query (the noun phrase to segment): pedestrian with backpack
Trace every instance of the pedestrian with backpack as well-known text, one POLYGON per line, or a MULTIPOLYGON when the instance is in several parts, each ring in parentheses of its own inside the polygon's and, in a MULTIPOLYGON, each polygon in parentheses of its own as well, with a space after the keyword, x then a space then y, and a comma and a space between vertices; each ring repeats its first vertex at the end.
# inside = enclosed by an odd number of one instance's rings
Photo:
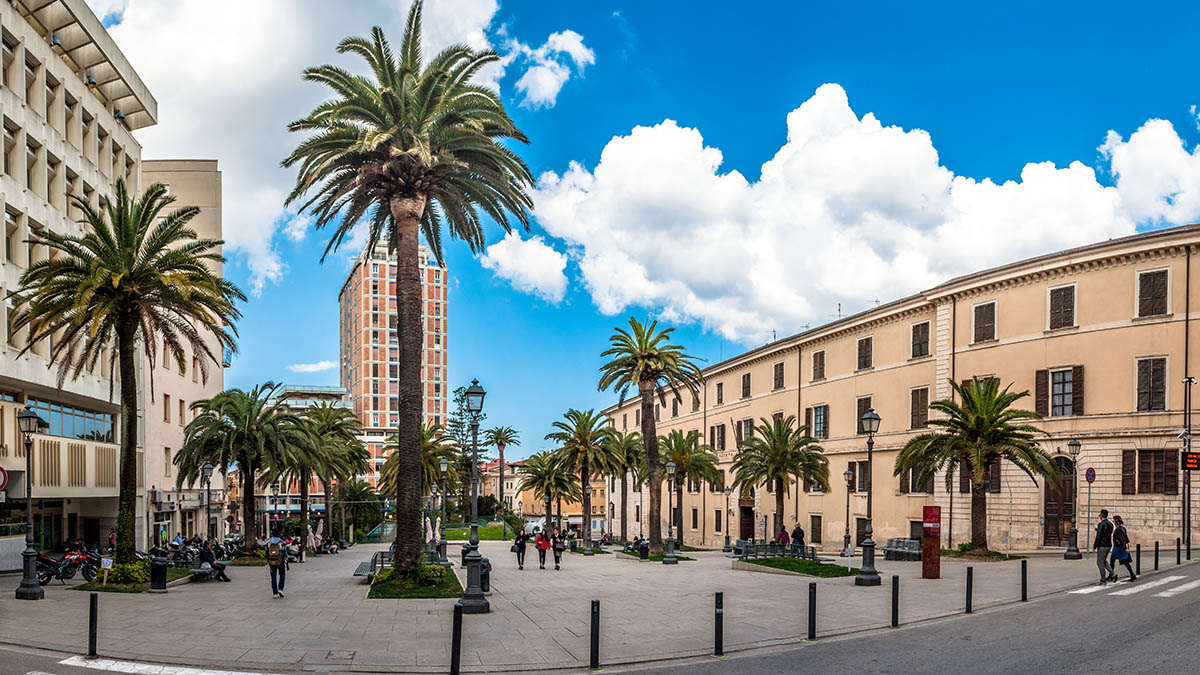
POLYGON ((286 573, 289 567, 289 561, 286 547, 278 535, 278 530, 274 530, 266 545, 267 552, 266 557, 267 563, 270 570, 271 584, 274 599, 284 597, 284 589, 286 578, 286 573))

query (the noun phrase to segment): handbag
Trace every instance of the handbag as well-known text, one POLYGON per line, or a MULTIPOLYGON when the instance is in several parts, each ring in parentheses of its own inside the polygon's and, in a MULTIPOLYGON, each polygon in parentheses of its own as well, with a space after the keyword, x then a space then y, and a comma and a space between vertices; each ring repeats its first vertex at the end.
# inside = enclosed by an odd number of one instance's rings
POLYGON ((511 552, 515 553, 519 552, 519 546, 515 544, 513 544, 510 548, 511 552))

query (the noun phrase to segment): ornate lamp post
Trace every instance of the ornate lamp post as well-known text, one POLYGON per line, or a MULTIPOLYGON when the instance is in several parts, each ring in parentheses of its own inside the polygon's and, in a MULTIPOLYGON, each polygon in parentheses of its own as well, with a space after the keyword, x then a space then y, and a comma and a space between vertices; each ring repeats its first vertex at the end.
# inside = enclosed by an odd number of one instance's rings
POLYGON ((1079 475, 1077 461, 1082 444, 1076 439, 1072 438, 1068 443, 1068 447, 1072 462, 1072 503, 1071 526, 1068 532, 1068 546, 1063 559, 1072 560, 1082 560, 1082 554, 1079 549, 1077 543, 1078 532, 1077 527, 1078 495, 1077 476, 1079 475))
POLYGON ((729 517, 732 512, 730 505, 730 499, 732 492, 732 486, 725 486, 724 490, 723 490, 726 497, 726 508, 724 544, 723 550, 727 552, 731 550, 730 526, 729 517))
POLYGON ((444 566, 449 566, 445 537, 446 503, 447 496, 446 487, 446 482, 449 463, 447 459, 443 457, 439 462, 439 466, 441 473, 441 514, 439 524, 440 525, 438 537, 439 547, 439 559, 438 564, 444 566))
POLYGON ((211 479, 214 467, 211 463, 205 463, 201 468, 201 474, 204 480, 206 487, 205 508, 206 534, 209 539, 215 538, 213 531, 211 520, 211 479))
MULTIPOLYGON (((590 522, 587 523, 588 527, 583 527, 584 535, 584 547, 583 556, 593 556, 590 521, 590 513, 584 512, 582 515, 581 528, 583 524, 582 519, 586 519, 590 522)), ((584 490, 585 498, 590 508, 590 500, 592 492, 592 487, 590 483, 584 486, 584 490)))
POLYGON ((868 449, 867 472, 867 516, 865 534, 865 538, 862 543, 863 555, 863 562, 859 573, 855 580, 855 584, 861 586, 877 586, 881 584, 881 579, 874 566, 874 552, 875 544, 872 538, 872 506, 873 484, 872 476, 873 456, 873 436, 878 431, 881 419, 871 408, 862 416, 861 421, 863 429, 868 435, 867 445, 868 449))
POLYGON ((678 563, 674 549, 675 542, 673 529, 674 521, 674 513, 673 500, 676 465, 673 461, 669 461, 666 465, 668 477, 668 495, 669 499, 668 512, 669 527, 668 538, 663 564, 673 565, 678 563))
POLYGON ((854 553, 854 546, 852 545, 849 525, 850 523, 850 495, 852 491, 854 476, 854 472, 851 468, 847 468, 843 475, 847 486, 846 499, 846 513, 844 543, 842 555, 850 559, 854 553))
POLYGON ((467 586, 462 597, 463 612, 468 614, 487 613, 491 610, 488 600, 484 597, 481 585, 481 557, 478 551, 478 437, 479 416, 482 410, 485 391, 479 384, 477 379, 473 379, 471 386, 467 388, 465 394, 472 436, 471 517, 471 525, 469 545, 470 549, 466 556, 467 574, 467 586))
POLYGON ((18 427, 24 435, 24 441, 26 464, 25 480, 26 514, 26 547, 22 554, 23 562, 23 576, 15 595, 16 599, 39 600, 44 598, 44 591, 37 580, 36 569, 38 550, 34 543, 32 508, 32 453, 33 441, 32 436, 45 423, 28 405, 17 414, 18 427))

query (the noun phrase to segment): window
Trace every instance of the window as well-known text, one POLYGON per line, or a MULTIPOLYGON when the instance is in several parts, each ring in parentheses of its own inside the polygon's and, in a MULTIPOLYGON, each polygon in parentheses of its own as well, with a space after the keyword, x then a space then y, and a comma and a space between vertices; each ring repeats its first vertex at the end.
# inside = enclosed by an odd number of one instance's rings
POLYGON ((178 401, 178 423, 181 427, 184 425, 185 413, 185 403, 182 399, 178 401))
POLYGON ((693 396, 692 407, 692 412, 697 412, 700 408, 700 401, 698 397, 693 396))
POLYGON ((660 421, 661 417, 661 405, 656 403, 654 406, 654 417, 656 422, 660 421))
POLYGON ((723 383, 716 383, 716 405, 720 405, 723 404, 723 383))
POLYGON ((671 408, 671 413, 672 417, 678 417, 679 404, 680 398, 676 397, 672 399, 671 408))
POLYGON ((694 530, 698 529, 698 508, 691 508, 691 529, 694 530))
POLYGON ((823 351, 814 352, 812 356, 812 381, 822 380, 825 379, 825 352, 823 351))
POLYGON ((641 518, 640 517, 640 504, 636 505, 635 506, 635 521, 636 521, 640 522, 641 518))
POLYGON ((722 519, 723 513, 721 509, 714 509, 714 533, 722 533, 722 519))
POLYGON ((1157 449, 1155 450, 1126 450, 1122 452, 1123 466, 1123 493, 1130 494, 1127 490, 1133 470, 1134 453, 1136 452, 1137 493, 1164 494, 1173 495, 1178 493, 1178 455, 1175 449, 1157 449))
POLYGON ((171 408, 170 403, 170 396, 165 394, 163 396, 163 416, 164 422, 170 423, 171 408))
POLYGON ((1143 358, 1137 361, 1137 412, 1165 411, 1165 372, 1166 358, 1143 358))
POLYGON ((751 387, 751 373, 743 373, 741 380, 741 398, 744 399, 750 397, 751 387))
POLYGON ((754 420, 751 418, 747 418, 740 421, 743 429, 743 439, 749 439, 754 437, 754 420))
POLYGON ((931 476, 924 482, 920 481, 921 474, 925 469, 925 465, 920 465, 909 470, 901 474, 899 484, 899 489, 901 493, 933 493, 933 477, 931 476))
POLYGON ((1163 315, 1168 314, 1168 269, 1139 272, 1137 276, 1138 298, 1137 317, 1143 317, 1163 315))
POLYGON ((162 350, 162 367, 169 370, 169 346, 168 342, 164 339, 162 350))
POLYGON ((857 369, 862 370, 871 368, 873 364, 873 337, 865 337, 858 340, 857 345, 857 369))
POLYGON ((1071 415, 1073 411, 1073 381, 1071 369, 1050 371, 1051 398, 1050 405, 1050 414, 1054 417, 1071 415))
POLYGON ((915 539, 919 541, 923 539, 923 521, 909 521, 910 530, 909 535, 909 539, 915 539))
POLYGON ((823 543, 822 534, 822 515, 811 515, 808 541, 811 544, 819 544, 823 543))
POLYGON ((859 398, 857 400, 856 433, 860 434, 866 433, 863 427, 862 418, 868 411, 872 409, 872 398, 868 396, 859 398))
POLYGON ((1049 289, 1048 310, 1048 329, 1053 330, 1075 326, 1075 285, 1068 285, 1049 289))
POLYGON ((169 478, 172 474, 172 458, 171 449, 168 447, 164 449, 164 476, 169 478))
POLYGON ((910 393, 910 429, 915 429, 926 428, 929 414, 929 387, 913 388, 910 393))
POLYGON ((853 461, 849 462, 849 468, 854 473, 855 478, 850 487, 850 492, 865 492, 867 489, 867 462, 865 461, 853 461))
POLYGON ((929 343, 929 337, 930 323, 927 321, 911 325, 912 336, 911 353, 911 358, 919 358, 928 356, 930 354, 929 343))
POLYGON ((640 408, 635 410, 635 426, 640 426, 641 422, 640 415, 640 408))
POLYGON ((628 427, 627 422, 627 414, 623 413, 622 416, 622 431, 626 431, 628 427))
POLYGON ((979 304, 974 306, 973 317, 974 326, 973 331, 973 343, 980 343, 996 339, 996 304, 995 300, 979 304))
POLYGON ((777 390, 784 388, 784 362, 774 364, 773 369, 773 389, 777 390))
POLYGON ((709 444, 714 450, 721 451, 725 450, 725 425, 722 424, 718 425, 710 426, 710 435, 709 444))
POLYGON ((809 435, 816 439, 826 439, 829 437, 828 422, 828 405, 818 405, 806 409, 805 424, 808 429, 809 435))
POLYGON ((197 382, 198 378, 199 362, 197 357, 193 355, 192 364, 192 378, 193 382, 197 382))

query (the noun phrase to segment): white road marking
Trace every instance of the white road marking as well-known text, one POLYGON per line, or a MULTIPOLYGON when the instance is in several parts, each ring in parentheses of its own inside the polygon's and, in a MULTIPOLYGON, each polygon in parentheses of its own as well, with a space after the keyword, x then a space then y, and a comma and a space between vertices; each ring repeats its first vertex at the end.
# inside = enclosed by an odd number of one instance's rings
POLYGON ((1135 594, 1149 589, 1167 584, 1186 578, 1183 576, 1170 576, 1165 578, 1149 582, 1142 583, 1123 590, 1118 591, 1108 594, 1111 596, 1125 596, 1135 594))
POLYGON ((59 662, 62 665, 121 673, 131 673, 141 675, 267 675, 263 673, 195 668, 179 666, 168 666, 115 660, 101 658, 89 659, 79 656, 74 656, 59 662))
POLYGON ((1101 585, 1097 584, 1097 585, 1074 590, 1068 592, 1072 594, 1089 594, 1106 590, 1110 587, 1106 585, 1101 585))
POLYGON ((1156 594, 1154 597, 1172 597, 1188 591, 1190 591, 1200 587, 1200 580, 1196 580, 1156 594))

